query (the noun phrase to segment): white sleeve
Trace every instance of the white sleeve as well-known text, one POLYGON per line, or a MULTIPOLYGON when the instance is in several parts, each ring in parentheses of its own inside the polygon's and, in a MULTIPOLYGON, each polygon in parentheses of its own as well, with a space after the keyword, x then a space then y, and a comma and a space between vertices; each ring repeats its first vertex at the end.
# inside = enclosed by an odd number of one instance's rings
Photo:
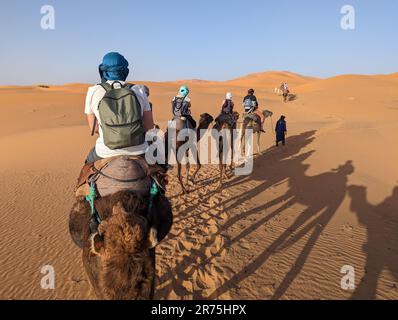
POLYGON ((85 108, 84 113, 87 114, 94 114, 92 107, 92 98, 94 94, 96 85, 91 87, 89 87, 87 93, 85 103, 85 108))
POLYGON ((144 111, 151 111, 151 109, 147 95, 145 93, 141 87, 137 85, 136 85, 132 87, 133 92, 135 93, 138 99, 143 110, 144 111))

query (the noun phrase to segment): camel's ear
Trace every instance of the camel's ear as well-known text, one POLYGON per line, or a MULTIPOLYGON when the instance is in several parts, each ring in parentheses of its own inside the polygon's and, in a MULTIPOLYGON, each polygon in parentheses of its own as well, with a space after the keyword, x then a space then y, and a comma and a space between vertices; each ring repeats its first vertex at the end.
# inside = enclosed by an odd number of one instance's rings
POLYGON ((99 232, 95 233, 90 236, 91 248, 91 252, 95 254, 96 255, 100 256, 101 253, 104 248, 104 242, 103 237, 98 234, 98 233, 99 232))

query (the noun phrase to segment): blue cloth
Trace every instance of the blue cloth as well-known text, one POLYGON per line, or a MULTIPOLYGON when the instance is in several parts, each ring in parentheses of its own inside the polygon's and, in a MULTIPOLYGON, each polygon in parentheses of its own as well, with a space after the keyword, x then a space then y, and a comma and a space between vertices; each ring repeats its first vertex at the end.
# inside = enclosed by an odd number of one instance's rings
POLYGON ((286 140, 285 139, 286 125, 286 124, 285 120, 279 120, 276 125, 276 129, 275 127, 276 133, 276 138, 277 142, 286 140))
POLYGON ((116 52, 110 52, 104 56, 102 64, 99 65, 99 73, 101 78, 101 82, 105 82, 109 80, 116 80, 125 81, 129 73, 128 65, 129 65, 128 61, 120 54, 116 52))

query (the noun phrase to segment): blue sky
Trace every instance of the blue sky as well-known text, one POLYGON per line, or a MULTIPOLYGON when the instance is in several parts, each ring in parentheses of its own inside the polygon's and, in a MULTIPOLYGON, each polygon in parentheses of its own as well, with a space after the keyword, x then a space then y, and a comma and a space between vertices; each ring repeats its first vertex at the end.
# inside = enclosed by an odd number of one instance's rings
POLYGON ((120 0, 116 1, 74 0, 14 0, 0 3, 1 48, 0 53, 0 84, 23 84, 42 83, 59 84, 71 82, 98 83, 97 67, 103 55, 109 51, 120 51, 131 63, 129 80, 152 80, 157 81, 196 78, 214 80, 225 80, 250 73, 271 70, 286 70, 307 75, 325 77, 350 73, 370 74, 398 72, 398 43, 396 33, 398 29, 398 0, 392 0, 245 0, 202 0, 198 1, 184 0, 120 0), (346 4, 353 5, 356 11, 356 30, 343 31, 340 26, 341 7, 346 4), (55 7, 55 30, 42 30, 40 26, 41 15, 40 7, 47 4, 55 7))

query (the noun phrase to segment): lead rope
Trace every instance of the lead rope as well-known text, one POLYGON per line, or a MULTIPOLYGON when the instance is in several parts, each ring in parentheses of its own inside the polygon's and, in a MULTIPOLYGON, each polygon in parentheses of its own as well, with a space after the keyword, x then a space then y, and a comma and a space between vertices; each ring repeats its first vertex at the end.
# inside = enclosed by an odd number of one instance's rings
POLYGON ((156 180, 152 180, 152 182, 150 190, 149 208, 150 211, 153 207, 153 205, 154 199, 159 192, 158 184, 157 184, 156 180))
POLYGON ((97 211, 96 210, 94 205, 94 201, 96 197, 96 191, 95 182, 96 181, 92 180, 90 182, 90 189, 89 195, 86 195, 85 200, 89 203, 91 211, 91 217, 95 219, 98 224, 102 223, 101 222, 100 218, 97 211))

